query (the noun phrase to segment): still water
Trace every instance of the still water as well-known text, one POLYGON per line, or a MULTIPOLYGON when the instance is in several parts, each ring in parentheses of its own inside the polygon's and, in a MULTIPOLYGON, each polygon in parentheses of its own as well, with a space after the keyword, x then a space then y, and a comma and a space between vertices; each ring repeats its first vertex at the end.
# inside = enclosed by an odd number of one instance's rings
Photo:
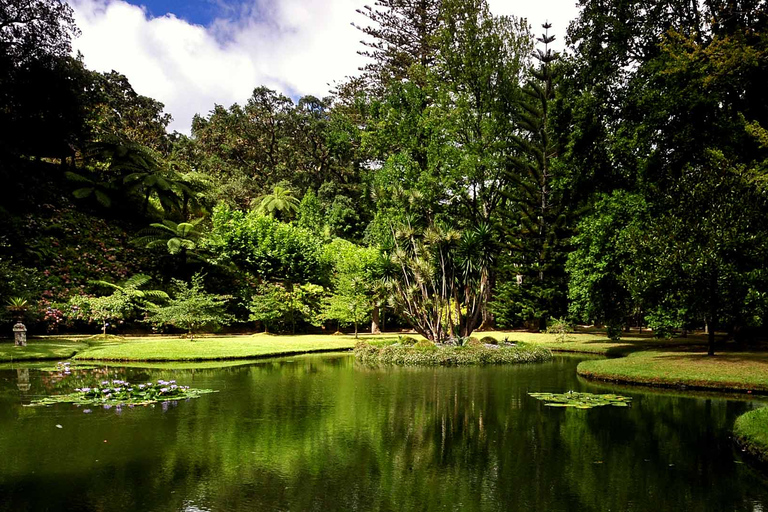
POLYGON ((366 368, 356 363, 350 354, 293 357, 225 368, 172 369, 108 368, 88 377, 70 376, 60 381, 45 372, 17 367, 0 370, 0 511, 73 511, 408 510, 673 511, 768 511, 768 479, 743 462, 729 435, 736 416, 763 403, 758 400, 678 394, 593 384, 575 376, 578 358, 557 357, 554 362, 531 365, 473 368, 366 368), (44 408, 21 407, 32 397, 51 392, 64 392, 106 376, 139 382, 163 378, 220 392, 175 405, 91 411, 65 404, 44 408), (633 407, 578 410, 547 408, 526 393, 568 391, 618 392, 634 397, 633 407))

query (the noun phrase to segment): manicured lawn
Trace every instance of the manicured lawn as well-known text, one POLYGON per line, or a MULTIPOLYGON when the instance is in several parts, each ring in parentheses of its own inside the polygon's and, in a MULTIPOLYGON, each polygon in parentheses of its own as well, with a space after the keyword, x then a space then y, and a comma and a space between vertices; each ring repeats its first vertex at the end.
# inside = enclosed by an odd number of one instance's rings
POLYGON ((590 354, 616 356, 627 354, 635 351, 658 347, 681 346, 692 344, 705 343, 704 339, 700 337, 680 338, 671 340, 657 339, 647 335, 639 336, 637 334, 623 338, 617 342, 612 341, 606 337, 604 333, 576 333, 567 335, 566 341, 558 341, 556 334, 541 333, 493 331, 489 332, 476 332, 471 335, 478 338, 490 336, 498 340, 507 339, 512 342, 521 342, 539 345, 553 351, 560 352, 586 353, 590 354))
POLYGON ((47 360, 67 359, 71 357, 79 351, 88 348, 86 344, 76 340, 53 338, 45 338, 43 339, 30 339, 26 347, 16 347, 12 341, 0 343, 0 362, 47 360))
POLYGON ((768 406, 745 413, 737 419, 734 426, 734 432, 737 442, 751 455, 759 459, 764 463, 768 463, 768 406))
POLYGON ((74 359, 79 360, 145 361, 184 361, 242 359, 322 351, 349 350, 354 347, 356 340, 352 335, 316 335, 278 336, 261 334, 246 336, 220 336, 197 338, 193 341, 172 337, 125 338, 121 341, 91 342, 90 347, 78 353, 74 359))
POLYGON ((584 377, 621 382, 670 387, 685 386, 691 388, 768 392, 768 352, 722 352, 713 357, 707 356, 705 347, 689 347, 676 349, 651 349, 632 353, 622 358, 580 362, 577 372, 584 377))

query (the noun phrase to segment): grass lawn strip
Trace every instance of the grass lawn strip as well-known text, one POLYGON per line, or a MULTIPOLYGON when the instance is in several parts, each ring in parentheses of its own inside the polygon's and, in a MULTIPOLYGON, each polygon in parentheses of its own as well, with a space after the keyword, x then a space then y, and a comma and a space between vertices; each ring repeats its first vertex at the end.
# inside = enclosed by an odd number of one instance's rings
POLYGON ((197 338, 193 341, 171 337, 154 337, 130 339, 120 342, 92 342, 90 347, 80 352, 73 358, 77 361, 99 360, 104 361, 194 361, 247 359, 291 355, 314 352, 350 350, 354 347, 356 340, 351 336, 313 335, 291 336, 278 336, 259 334, 250 336, 209 337, 197 338))
POLYGON ((0 343, 0 362, 43 361, 69 359, 80 351, 86 349, 88 345, 80 341, 76 341, 68 339, 51 338, 47 338, 43 340, 30 339, 26 347, 17 347, 12 342, 0 343))
POLYGON ((768 393, 768 353, 760 352, 724 352, 710 358, 703 349, 695 351, 690 349, 672 351, 666 350, 651 350, 632 353, 623 358, 587 361, 580 363, 577 370, 578 374, 584 377, 623 383, 632 383, 665 387, 679 387, 684 386, 694 389, 715 389, 727 391, 749 391, 768 393))
POLYGON ((768 407, 763 407, 746 413, 737 418, 734 427, 734 433, 735 439, 739 446, 749 455, 763 463, 768 465, 768 407))

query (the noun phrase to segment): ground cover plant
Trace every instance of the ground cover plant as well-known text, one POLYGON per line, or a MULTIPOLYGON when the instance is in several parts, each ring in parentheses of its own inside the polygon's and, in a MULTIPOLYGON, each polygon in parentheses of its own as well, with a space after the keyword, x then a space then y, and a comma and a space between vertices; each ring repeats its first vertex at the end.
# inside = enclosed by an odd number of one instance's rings
POLYGON ((24 406, 31 407, 47 406, 62 403, 69 403, 77 405, 93 405, 107 407, 129 405, 127 406, 146 405, 161 402, 184 400, 198 397, 216 391, 208 389, 195 389, 188 386, 178 385, 175 380, 166 381, 161 379, 156 382, 149 382, 138 384, 132 384, 126 381, 125 380, 102 381, 98 386, 77 388, 71 393, 50 396, 33 400, 24 406))
POLYGON ((355 345, 354 352, 356 359, 365 364, 391 364, 408 366, 431 365, 452 366, 543 362, 552 359, 552 353, 549 349, 528 344, 502 345, 487 345, 480 343, 470 343, 464 346, 437 344, 423 340, 413 344, 407 343, 385 341, 377 343, 370 343, 363 341, 355 345))

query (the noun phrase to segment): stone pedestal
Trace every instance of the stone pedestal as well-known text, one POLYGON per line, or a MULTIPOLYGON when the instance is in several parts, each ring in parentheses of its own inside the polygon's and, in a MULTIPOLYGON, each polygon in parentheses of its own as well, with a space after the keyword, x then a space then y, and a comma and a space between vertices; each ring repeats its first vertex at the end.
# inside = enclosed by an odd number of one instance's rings
POLYGON ((20 321, 13 326, 14 338, 16 346, 27 346, 27 341, 26 337, 27 329, 20 321))

